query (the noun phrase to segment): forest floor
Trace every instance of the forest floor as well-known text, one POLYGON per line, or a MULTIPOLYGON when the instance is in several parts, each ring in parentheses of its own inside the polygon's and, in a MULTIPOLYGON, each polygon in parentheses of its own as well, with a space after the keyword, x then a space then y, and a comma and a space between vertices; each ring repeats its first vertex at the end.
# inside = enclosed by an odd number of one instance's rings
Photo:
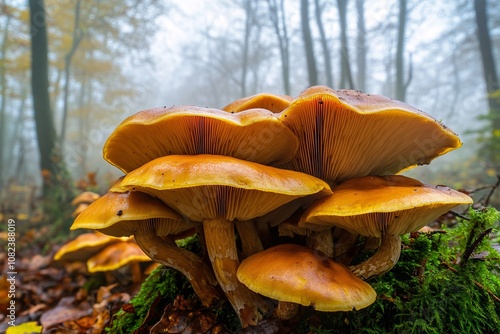
MULTIPOLYGON (((327 324, 320 314, 306 307, 301 315, 307 317, 307 326, 290 323, 280 329, 279 333, 333 333, 331 328, 338 328, 341 332, 350 333, 357 326, 373 328, 373 334, 388 324, 400 321, 400 326, 421 326, 430 333, 441 333, 443 328, 454 328, 449 322, 456 314, 443 312, 442 307, 452 308, 459 314, 469 314, 468 322, 460 325, 466 328, 486 328, 482 332, 488 333, 490 327, 500 329, 500 276, 498 235, 488 239, 483 232, 489 229, 487 225, 475 226, 469 225, 474 219, 465 216, 462 230, 453 235, 449 232, 411 236, 405 242, 400 261, 393 271, 371 282, 378 294, 377 302, 370 309, 356 317, 353 312, 332 317, 327 324), (468 239, 479 242, 461 243, 472 250, 468 266, 459 266, 461 241, 468 239), (409 314, 417 318, 402 321, 398 314, 409 314), (428 310, 414 310, 419 305, 428 305, 428 310), (370 322, 374 315, 378 315, 377 324, 370 322), (457 249, 447 246, 451 239, 457 249), (436 306, 435 314, 429 315, 429 310, 436 306), (291 330, 294 326, 301 327, 300 331, 291 330), (490 252, 481 251, 485 246, 490 252), (456 298, 450 298, 450 294, 456 294, 456 298), (492 268, 496 273, 490 276, 492 268), (418 321, 425 320, 426 324, 418 321)), ((24 204, 15 215, 3 215, 0 220, 7 222, 6 228, 0 230, 0 243, 7 246, 0 249, 0 333, 41 333, 43 327, 43 333, 107 333, 117 314, 135 315, 138 311, 138 302, 133 299, 141 289, 140 283, 134 284, 128 267, 106 274, 90 274, 84 262, 61 263, 53 259, 55 253, 66 242, 75 238, 74 234, 48 240, 43 236, 50 232, 51 227, 44 224, 37 211, 24 204)), ((156 325, 154 332, 175 333, 234 333, 235 314, 222 314, 216 309, 202 308, 183 280, 179 279, 171 284, 169 298, 157 294, 160 288, 143 285, 143 290, 149 289, 155 291, 155 296, 145 306, 146 312, 136 325, 136 333, 148 333, 156 325)), ((278 333, 274 322, 267 322, 256 331, 248 330, 244 333, 278 333)), ((476 219, 489 219, 487 213, 478 212, 476 219)), ((498 230, 498 218, 491 218, 489 225, 494 224, 498 230)), ((162 270, 155 279, 171 275, 162 270)), ((391 331, 399 332, 395 326, 391 331)), ((149 264, 143 263, 142 270, 149 264)))
MULTIPOLYGON (((4 333, 12 325, 20 325, 24 323, 35 322, 45 328, 50 328, 51 333, 65 332, 72 333, 101 333, 110 322, 112 314, 128 303, 139 287, 131 285, 131 279, 121 272, 115 272, 115 282, 106 282, 106 277, 101 274, 89 274, 84 262, 79 262, 63 264, 53 260, 53 256, 60 245, 56 244, 50 246, 48 250, 43 245, 37 244, 35 239, 40 231, 21 234, 17 234, 15 242, 15 254, 8 254, 6 249, 0 250, 0 271, 5 274, 0 276, 0 333, 4 333), (9 259, 9 255, 14 255, 14 259, 9 259), (12 313, 12 304, 16 308, 12 313)), ((1 232, 0 239, 2 243, 7 242, 8 237, 7 232, 1 232)))

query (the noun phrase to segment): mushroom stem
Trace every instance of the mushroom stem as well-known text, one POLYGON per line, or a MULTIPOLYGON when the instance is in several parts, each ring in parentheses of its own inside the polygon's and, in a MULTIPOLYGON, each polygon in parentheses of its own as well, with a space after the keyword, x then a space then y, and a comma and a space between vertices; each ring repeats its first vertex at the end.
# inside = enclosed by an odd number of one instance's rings
POLYGON ((111 271, 106 271, 105 274, 106 283, 109 285, 115 282, 116 280, 115 276, 114 275, 111 271))
MULTIPOLYGON (((358 234, 351 233, 344 229, 336 227, 332 229, 332 234, 334 246, 334 254, 333 259, 347 266, 349 265, 352 260, 353 260, 357 253, 358 234)), ((377 243, 377 249, 378 247, 378 241, 377 243)))
POLYGON ((364 279, 367 279, 374 276, 380 275, 388 271, 396 264, 399 259, 401 251, 401 239, 399 235, 394 235, 386 234, 381 237, 381 243, 376 253, 371 257, 365 261, 359 264, 348 267, 356 275, 364 279))
POLYGON ((299 308, 299 304, 293 302, 279 301, 275 313, 278 318, 282 320, 288 320, 292 318, 296 315, 297 315, 299 308))
POLYGON ((141 270, 140 263, 138 262, 133 262, 131 263, 130 264, 130 268, 132 277, 132 281, 134 285, 137 285, 141 283, 143 279, 143 275, 141 270))
POLYGON ((242 259, 246 258, 249 256, 264 250, 263 246, 260 239, 254 221, 235 221, 236 227, 241 240, 242 248, 242 259))
POLYGON ((222 219, 208 219, 203 222, 206 243, 208 252, 217 280, 240 319, 243 328, 252 325, 257 325, 266 311, 267 313, 267 308, 262 299, 258 294, 250 290, 237 279, 236 273, 239 265, 234 230, 234 222, 222 219))
POLYGON ((261 242, 265 248, 271 247, 273 244, 273 240, 271 230, 269 224, 265 221, 255 221, 255 226, 261 242))
POLYGON ((321 252, 328 256, 328 257, 333 258, 334 254, 334 247, 333 240, 331 232, 331 229, 327 229, 323 231, 313 231, 308 235, 306 237, 306 245, 311 248, 321 252))
POLYGON ((151 259, 164 265, 179 271, 187 278, 204 306, 210 306, 216 299, 220 299, 220 294, 216 288, 217 283, 209 267, 195 254, 179 247, 175 243, 170 237, 166 237, 160 238, 155 234, 153 226, 144 223, 139 230, 135 232, 135 239, 137 243, 141 248, 151 259))

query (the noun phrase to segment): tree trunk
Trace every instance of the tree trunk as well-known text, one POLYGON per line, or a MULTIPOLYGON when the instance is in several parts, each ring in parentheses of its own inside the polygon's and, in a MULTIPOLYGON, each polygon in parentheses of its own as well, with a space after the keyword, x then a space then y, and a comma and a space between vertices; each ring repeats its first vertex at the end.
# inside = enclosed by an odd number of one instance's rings
POLYGON ((316 21, 320 35, 321 45, 323 50, 325 66, 326 78, 326 83, 328 87, 333 87, 333 82, 332 69, 330 52, 322 20, 322 15, 321 5, 319 0, 315 0, 315 11, 316 21))
POLYGON ((280 0, 279 9, 276 0, 268 0, 270 18, 276 33, 280 54, 282 75, 284 92, 287 96, 291 94, 290 81, 289 48, 289 44, 287 28, 285 19, 286 17, 284 9, 284 0, 280 0))
POLYGON ((309 83, 310 87, 318 84, 318 80, 317 69, 314 52, 313 45, 312 37, 310 28, 309 15, 309 0, 301 0, 301 19, 302 31, 304 42, 307 63, 309 83))
POLYGON ((481 55, 484 79, 488 96, 489 114, 489 118, 491 122, 492 139, 489 148, 490 159, 496 166, 500 165, 500 158, 499 154, 500 150, 500 97, 492 95, 494 93, 499 93, 500 85, 494 59, 490 35, 488 28, 488 18, 486 6, 486 0, 475 0, 474 3, 477 28, 477 34, 481 55))
POLYGON ((53 177, 57 173, 57 169, 53 161, 55 151, 56 135, 54 127, 50 103, 48 72, 48 47, 44 0, 29 0, 30 18, 31 52, 31 82, 34 111, 34 116, 36 127, 38 146, 40 157, 40 166, 44 176, 45 174, 43 191, 45 195, 50 185, 50 180, 48 176, 53 177))
POLYGON ((396 59, 396 91, 395 98, 401 101, 405 101, 406 97, 406 88, 404 76, 404 59, 405 39, 405 35, 407 16, 407 0, 399 0, 399 14, 398 33, 398 37, 396 59))
MULTIPOLYGON (((26 105, 26 101, 28 94, 28 90, 27 85, 25 86, 23 85, 20 98, 21 104, 20 102, 18 116, 15 122, 13 130, 13 138, 11 147, 9 147, 7 158, 4 168, 4 171, 7 172, 6 176, 10 175, 9 171, 12 169, 13 162, 15 157, 15 151, 16 143, 19 142, 21 147, 25 138, 25 132, 23 128, 25 116, 24 112, 26 105)), ((14 171, 15 175, 19 176, 18 171, 14 166, 14 171)))
POLYGON ((366 91, 366 59, 367 51, 366 36, 366 32, 364 12, 364 0, 356 0, 357 22, 357 38, 356 42, 357 46, 356 54, 357 68, 357 88, 362 91, 366 91))
POLYGON ((65 67, 64 71, 65 79, 64 92, 63 111, 61 128, 61 132, 59 142, 59 146, 62 150, 65 140, 67 120, 68 108, 69 108, 68 104, 70 83, 70 75, 71 63, 74 55, 79 45, 83 38, 83 33, 80 27, 80 8, 81 0, 77 0, 75 7, 75 12, 73 38, 71 48, 68 52, 65 57, 65 67))
POLYGON ((243 97, 247 96, 247 92, 246 85, 248 69, 249 44, 252 27, 253 16, 252 9, 252 0, 245 0, 244 5, 244 9, 246 14, 245 29, 244 35, 243 58, 242 70, 241 85, 241 96, 243 97))
POLYGON ((340 88, 346 88, 353 89, 354 87, 350 65, 348 48, 347 35, 347 0, 337 0, 339 15, 340 28, 341 38, 341 73, 340 88))
MULTIPOLYGON (((7 84, 5 66, 5 62, 0 60, 0 81, 1 93, 0 116, 0 187, 3 187, 3 182, 7 168, 5 168, 6 164, 4 162, 4 155, 6 151, 5 147, 6 125, 6 111, 7 89, 7 84)), ((7 15, 3 32, 2 43, 0 49, 0 59, 5 59, 6 52, 8 43, 8 29, 11 19, 11 15, 7 15)))

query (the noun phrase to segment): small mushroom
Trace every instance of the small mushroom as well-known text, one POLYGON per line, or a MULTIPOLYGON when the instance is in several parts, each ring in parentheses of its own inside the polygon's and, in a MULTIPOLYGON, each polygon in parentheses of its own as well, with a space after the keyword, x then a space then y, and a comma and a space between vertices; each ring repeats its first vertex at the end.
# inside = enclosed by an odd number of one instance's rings
MULTIPOLYGON (((236 279, 236 271, 239 264, 234 231, 234 220, 247 221, 264 214, 294 199, 318 193, 329 194, 330 190, 326 183, 312 176, 298 172, 283 170, 226 156, 208 155, 191 155, 185 156, 171 155, 153 160, 126 175, 119 186, 113 188, 114 191, 142 191, 156 197, 192 221, 203 222, 204 234, 208 253, 217 279, 240 319, 243 327, 258 323, 266 310, 266 306, 258 295, 249 290, 236 279)), ((243 234, 242 238, 253 237, 243 234)))
POLYGON ((344 229, 354 234, 359 234, 364 236, 381 238, 381 243, 376 253, 366 261, 350 267, 355 274, 366 279, 370 277, 385 273, 393 267, 399 259, 401 248, 401 235, 417 230, 454 207, 461 204, 472 204, 472 199, 467 195, 444 186, 428 185, 407 177, 399 175, 391 176, 369 176, 357 178, 346 181, 333 189, 333 194, 311 205, 302 216, 299 226, 306 227, 318 231, 336 226, 344 229))
POLYGON ((130 240, 126 242, 120 242, 109 245, 96 254, 91 257, 87 260, 87 268, 90 273, 101 272, 109 272, 114 271, 129 264, 131 270, 132 278, 134 284, 138 284, 142 282, 143 276, 140 266, 140 262, 148 262, 152 261, 135 242, 130 240))
POLYGON ((229 112, 237 113, 246 110, 256 108, 261 108, 266 109, 274 113, 278 113, 282 111, 289 106, 293 99, 292 97, 285 95, 275 95, 267 93, 261 93, 250 96, 242 98, 235 101, 225 106, 222 110, 229 112))
POLYGON ((331 259, 324 254, 307 247, 291 244, 283 244, 275 246, 253 255, 242 261, 237 272, 237 278, 251 290, 268 297, 279 301, 277 316, 282 319, 292 318, 296 314, 298 304, 305 306, 311 306, 316 310, 329 312, 358 310, 368 306, 376 300, 376 293, 370 285, 351 273, 347 267, 331 259))
POLYGON ((82 203, 87 204, 89 204, 93 202, 99 198, 101 196, 98 194, 93 192, 87 191, 85 192, 83 192, 76 196, 71 203, 73 206, 77 206, 82 203))
POLYGON ((85 203, 82 203, 78 204, 77 208, 72 212, 71 216, 74 218, 75 218, 89 206, 89 204, 85 203))
POLYGON ((56 253, 53 258, 57 261, 87 261, 88 258, 97 253, 110 244, 129 239, 127 238, 120 238, 111 236, 95 231, 94 232, 86 233, 80 235, 63 245, 56 253))

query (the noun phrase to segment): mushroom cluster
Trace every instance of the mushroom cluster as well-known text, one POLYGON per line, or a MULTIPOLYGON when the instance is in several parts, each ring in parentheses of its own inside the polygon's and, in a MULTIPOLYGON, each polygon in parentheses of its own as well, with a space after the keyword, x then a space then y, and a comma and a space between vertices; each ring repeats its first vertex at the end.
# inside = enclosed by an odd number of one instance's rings
POLYGON ((443 186, 430 186, 395 173, 423 164, 462 145, 457 135, 430 116, 404 103, 381 96, 346 90, 333 90, 323 85, 305 89, 297 98, 267 94, 258 94, 234 102, 221 109, 181 106, 143 110, 125 119, 110 136, 104 146, 104 158, 125 173, 108 192, 93 203, 75 219, 72 229, 81 228, 94 229, 113 236, 132 236, 150 258, 183 273, 204 305, 211 305, 217 300, 227 297, 244 327, 257 324, 266 317, 274 314, 282 319, 293 317, 299 305, 311 306, 321 311, 358 310, 373 303, 377 295, 364 279, 387 272, 399 258, 401 234, 417 230, 454 206, 473 202, 468 196, 443 186), (362 263, 350 264, 343 255, 358 239, 358 235, 381 239, 376 255, 362 263), (207 256, 194 253, 176 246, 175 239, 187 233, 196 233, 207 256), (304 235, 282 245, 276 231, 289 235, 304 235))

